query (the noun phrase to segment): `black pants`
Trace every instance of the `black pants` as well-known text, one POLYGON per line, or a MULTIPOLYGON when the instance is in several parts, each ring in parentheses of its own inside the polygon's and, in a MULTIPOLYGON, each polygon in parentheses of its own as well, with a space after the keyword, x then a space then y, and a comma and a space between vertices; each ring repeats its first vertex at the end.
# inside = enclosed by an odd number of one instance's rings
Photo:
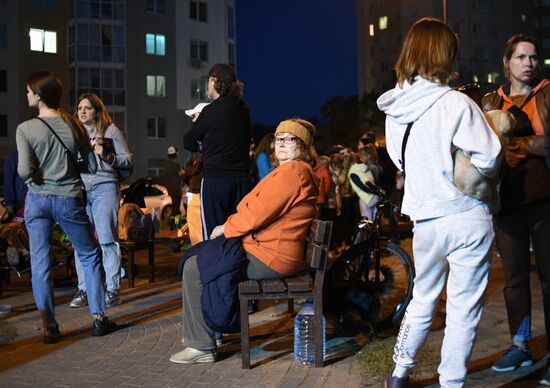
POLYGON ((550 203, 550 201, 526 206, 498 216, 495 224, 496 240, 502 260, 506 280, 504 291, 509 326, 512 338, 517 341, 528 341, 531 337, 530 329, 531 307, 530 274, 531 270, 530 255, 530 240, 534 248, 537 269, 542 288, 545 325, 547 337, 547 347, 550 351, 550 203))
POLYGON ((249 192, 250 188, 249 180, 248 176, 232 176, 228 177, 204 177, 202 181, 201 192, 201 212, 203 224, 203 234, 204 240, 208 240, 212 231, 216 226, 224 224, 228 217, 235 212, 238 204, 245 195, 249 192))

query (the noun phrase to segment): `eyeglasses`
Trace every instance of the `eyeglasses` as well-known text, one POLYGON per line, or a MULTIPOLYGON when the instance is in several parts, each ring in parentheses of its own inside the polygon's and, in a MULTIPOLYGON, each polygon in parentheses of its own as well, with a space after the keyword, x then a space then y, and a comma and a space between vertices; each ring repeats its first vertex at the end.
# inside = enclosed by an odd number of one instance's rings
POLYGON ((295 137, 275 137, 274 142, 276 143, 274 144, 279 144, 284 143, 285 145, 289 145, 294 143, 297 138, 295 137))

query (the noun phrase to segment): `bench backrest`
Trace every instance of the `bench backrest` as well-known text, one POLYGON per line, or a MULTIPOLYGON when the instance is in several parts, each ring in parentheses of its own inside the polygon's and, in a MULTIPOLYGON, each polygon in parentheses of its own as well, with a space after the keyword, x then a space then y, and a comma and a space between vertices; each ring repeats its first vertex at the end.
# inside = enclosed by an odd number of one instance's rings
POLYGON ((306 263, 309 268, 316 270, 323 270, 326 268, 328 251, 330 243, 332 228, 332 221, 323 221, 316 219, 314 219, 311 224, 307 239, 305 258, 306 263))

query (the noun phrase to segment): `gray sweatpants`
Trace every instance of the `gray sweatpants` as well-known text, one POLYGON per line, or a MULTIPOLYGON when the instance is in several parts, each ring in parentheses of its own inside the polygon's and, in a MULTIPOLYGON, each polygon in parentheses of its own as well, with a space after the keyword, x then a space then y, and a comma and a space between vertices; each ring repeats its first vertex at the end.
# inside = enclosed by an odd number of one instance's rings
POLYGON ((446 327, 441 352, 441 363, 438 369, 441 387, 460 387, 464 385, 471 354, 483 308, 483 299, 487 284, 491 258, 491 250, 494 234, 490 212, 485 206, 481 205, 468 211, 425 221, 417 222, 414 228, 413 247, 416 275, 412 300, 405 313, 394 350, 395 376, 404 377, 415 364, 414 358, 425 341, 440 299, 446 279, 447 280, 446 327))

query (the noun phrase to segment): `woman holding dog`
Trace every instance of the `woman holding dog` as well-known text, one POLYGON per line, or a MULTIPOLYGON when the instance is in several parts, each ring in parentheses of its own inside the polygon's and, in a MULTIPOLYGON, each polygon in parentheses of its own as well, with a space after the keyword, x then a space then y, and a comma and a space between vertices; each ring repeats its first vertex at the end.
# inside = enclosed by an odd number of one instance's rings
MULTIPOLYGON (((550 103, 550 80, 536 78, 540 72, 537 41, 530 37, 519 34, 511 37, 504 46, 504 73, 509 81, 497 90, 483 97, 483 110, 502 109, 513 114, 517 122, 505 151, 505 159, 500 193, 502 208, 496 219, 496 239, 503 265, 506 280, 504 292, 512 344, 502 357, 493 364, 493 371, 506 372, 534 363, 528 344, 531 339, 530 242, 533 247, 542 288, 548 348, 550 343, 550 231, 550 172, 545 164, 544 153, 544 134, 548 129, 548 110, 550 103)), ((550 385, 550 373, 546 373, 540 384, 550 385)))
POLYGON ((477 199, 463 193, 453 184, 453 150, 460 149, 469 157, 472 164, 485 176, 496 176, 501 152, 500 141, 489 125, 480 108, 470 98, 448 86, 453 74, 452 67, 458 51, 458 39, 448 25, 434 18, 423 18, 414 24, 405 39, 396 65, 397 85, 378 99, 377 104, 386 115, 386 132, 387 150, 395 165, 402 169, 406 177, 402 209, 414 222, 413 252, 416 275, 412 301, 408 305, 394 349, 395 368, 386 381, 386 387, 407 387, 409 370, 415 365, 415 357, 426 339, 446 283, 446 325, 439 368, 441 387, 459 387, 464 385, 469 361, 483 308, 483 298, 487 283, 494 234, 489 206, 477 199))

